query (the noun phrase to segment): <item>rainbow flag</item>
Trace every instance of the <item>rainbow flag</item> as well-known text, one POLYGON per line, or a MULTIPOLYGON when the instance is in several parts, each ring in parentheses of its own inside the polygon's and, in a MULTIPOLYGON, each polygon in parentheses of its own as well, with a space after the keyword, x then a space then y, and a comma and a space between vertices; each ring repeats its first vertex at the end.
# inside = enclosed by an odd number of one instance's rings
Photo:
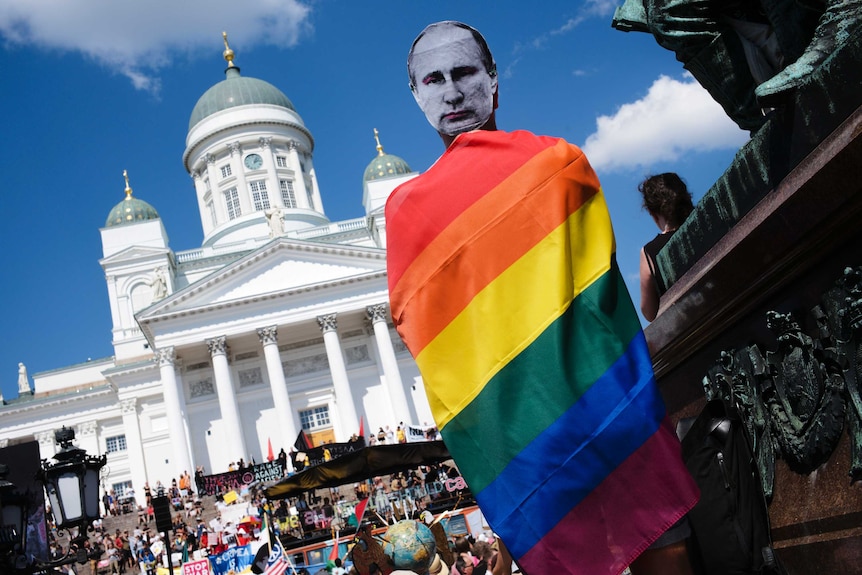
POLYGON ((396 327, 416 360, 424 380, 429 403, 444 440, 488 520, 526 573, 618 573, 695 504, 699 494, 683 462, 654 379, 650 356, 633 306, 615 261, 615 244, 607 207, 596 176, 581 150, 563 140, 518 132, 477 132, 462 134, 427 172, 395 189, 386 206, 390 304, 396 327))

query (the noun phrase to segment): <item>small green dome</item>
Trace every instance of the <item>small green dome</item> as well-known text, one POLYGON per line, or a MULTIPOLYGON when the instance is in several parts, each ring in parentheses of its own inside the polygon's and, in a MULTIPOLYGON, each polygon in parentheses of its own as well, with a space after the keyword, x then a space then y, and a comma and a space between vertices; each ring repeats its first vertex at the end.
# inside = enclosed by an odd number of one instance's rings
POLYGON ((158 219, 159 215, 151 205, 144 201, 128 195, 125 199, 116 205, 109 213, 105 226, 109 227, 127 224, 136 223, 143 221, 158 219))
POLYGON ((365 170, 363 180, 365 182, 369 182, 375 180, 397 175, 401 175, 413 172, 406 161, 397 156, 389 154, 381 154, 374 158, 365 170))
POLYGON ((209 88, 200 98, 193 109, 189 123, 189 130, 205 118, 218 112, 232 107, 255 104, 267 104, 283 107, 296 112, 292 103, 283 92, 271 84, 259 79, 241 76, 239 68, 234 66, 229 66, 226 71, 226 79, 209 88))
POLYGON ((105 227, 109 227, 140 222, 150 220, 158 219, 159 215, 151 205, 144 201, 133 197, 133 192, 129 182, 128 172, 124 169, 123 174, 125 182, 125 199, 116 205, 110 212, 106 222, 105 227))

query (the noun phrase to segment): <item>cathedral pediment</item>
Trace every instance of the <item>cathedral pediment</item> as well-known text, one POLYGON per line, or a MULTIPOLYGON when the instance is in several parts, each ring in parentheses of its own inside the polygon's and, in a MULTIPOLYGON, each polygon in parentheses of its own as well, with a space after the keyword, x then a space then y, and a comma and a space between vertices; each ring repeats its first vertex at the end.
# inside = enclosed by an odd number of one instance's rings
POLYGON ((153 247, 135 245, 122 250, 100 260, 100 264, 105 268, 117 264, 140 261, 148 258, 161 257, 170 252, 167 248, 153 247))
POLYGON ((329 245, 285 239, 281 239, 250 253, 171 295, 141 312, 137 318, 141 325, 181 315, 215 312, 220 309, 235 308, 267 301, 291 298, 292 304, 276 303, 272 305, 313 305, 313 300, 330 298, 345 290, 345 286, 354 286, 370 280, 375 284, 373 291, 385 284, 385 251, 381 249, 339 245, 329 245))

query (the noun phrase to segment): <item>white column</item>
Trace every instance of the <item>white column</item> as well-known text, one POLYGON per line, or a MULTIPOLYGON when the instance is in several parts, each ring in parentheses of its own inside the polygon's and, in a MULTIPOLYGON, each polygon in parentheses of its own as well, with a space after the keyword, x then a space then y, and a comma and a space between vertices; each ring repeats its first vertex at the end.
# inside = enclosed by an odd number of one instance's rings
POLYGON ((313 199, 314 206, 312 206, 313 209, 321 213, 325 213, 320 192, 315 169, 311 167, 309 173, 311 181, 311 195, 313 199))
POLYGON ((239 142, 232 142, 227 145, 230 155, 230 161, 232 172, 236 178, 236 186, 239 196, 242 216, 255 212, 245 174, 242 148, 239 142))
POLYGON ((308 200, 307 192, 304 175, 301 162, 298 151, 299 142, 292 140, 288 142, 288 162, 291 168, 294 172, 294 190, 296 195, 297 207, 307 209, 311 209, 308 200))
POLYGON ((216 156, 208 152, 204 157, 209 184, 209 191, 211 194, 217 221, 217 226, 222 224, 228 220, 228 218, 223 191, 219 185, 219 178, 220 174, 215 165, 216 160, 216 156))
POLYGON ((227 358, 227 350, 226 337, 223 336, 206 340, 212 359, 215 380, 219 406, 225 435, 225 452, 229 460, 235 461, 241 458, 246 458, 247 454, 238 409, 227 358))
MULTIPOLYGON (((186 471, 193 475, 195 469, 194 446, 188 415, 188 410, 186 406, 185 397, 185 393, 179 393, 178 398, 184 426, 186 444, 189 452, 189 468, 183 470, 183 474, 186 471)), ((184 389, 182 378, 182 359, 177 359, 175 363, 175 373, 177 373, 177 385, 180 390, 184 389)))
POLYGON ((159 366, 169 430, 172 439, 173 455, 172 463, 175 476, 179 477, 183 470, 192 468, 189 453, 189 447, 186 441, 186 435, 175 367, 176 356, 174 347, 170 346, 163 349, 156 350, 156 356, 159 366))
POLYGON ((359 426, 354 403, 348 379, 339 337, 337 333, 337 324, 336 313, 316 317, 322 332, 334 388, 339 420, 342 424, 341 434, 345 437, 337 437, 336 439, 341 442, 347 441, 350 435, 358 432, 359 426))
POLYGON ((366 307, 367 316, 372 323, 373 330, 383 369, 386 384, 396 421, 403 422, 409 425, 411 421, 410 411, 390 335, 387 322, 388 311, 385 304, 378 304, 366 307))
POLYGON ((271 137, 260 137, 258 141, 262 149, 265 160, 264 166, 266 170, 267 191, 271 208, 277 206, 285 207, 281 197, 281 193, 279 183, 279 179, 276 168, 276 155, 273 150, 271 137))
MULTIPOLYGON (((294 413, 287 389, 277 343, 277 326, 270 326, 256 330, 263 346, 265 360, 276 412, 280 435, 277 439, 280 441, 280 447, 288 451, 293 444, 298 434, 294 413)), ((288 465, 291 465, 288 457, 288 465)))
POLYGON ((146 480, 146 468, 139 424, 136 398, 129 398, 121 401, 121 411, 126 438, 127 454, 137 502, 141 504, 145 503, 144 491, 143 487, 146 480))

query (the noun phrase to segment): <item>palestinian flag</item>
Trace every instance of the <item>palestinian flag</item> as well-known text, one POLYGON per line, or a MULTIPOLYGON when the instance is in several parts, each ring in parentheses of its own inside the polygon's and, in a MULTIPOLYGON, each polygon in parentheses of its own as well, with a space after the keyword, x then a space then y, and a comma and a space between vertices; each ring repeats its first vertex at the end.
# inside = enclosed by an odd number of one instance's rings
POLYGON ((428 172, 396 188, 386 206, 390 304, 396 327, 419 365, 434 416, 447 446, 487 518, 525 572, 571 574, 618 573, 695 504, 698 490, 681 460, 679 443, 672 431, 653 374, 651 360, 639 322, 615 260, 615 243, 606 203, 597 178, 580 149, 562 140, 529 134, 479 131, 460 135, 428 172))

